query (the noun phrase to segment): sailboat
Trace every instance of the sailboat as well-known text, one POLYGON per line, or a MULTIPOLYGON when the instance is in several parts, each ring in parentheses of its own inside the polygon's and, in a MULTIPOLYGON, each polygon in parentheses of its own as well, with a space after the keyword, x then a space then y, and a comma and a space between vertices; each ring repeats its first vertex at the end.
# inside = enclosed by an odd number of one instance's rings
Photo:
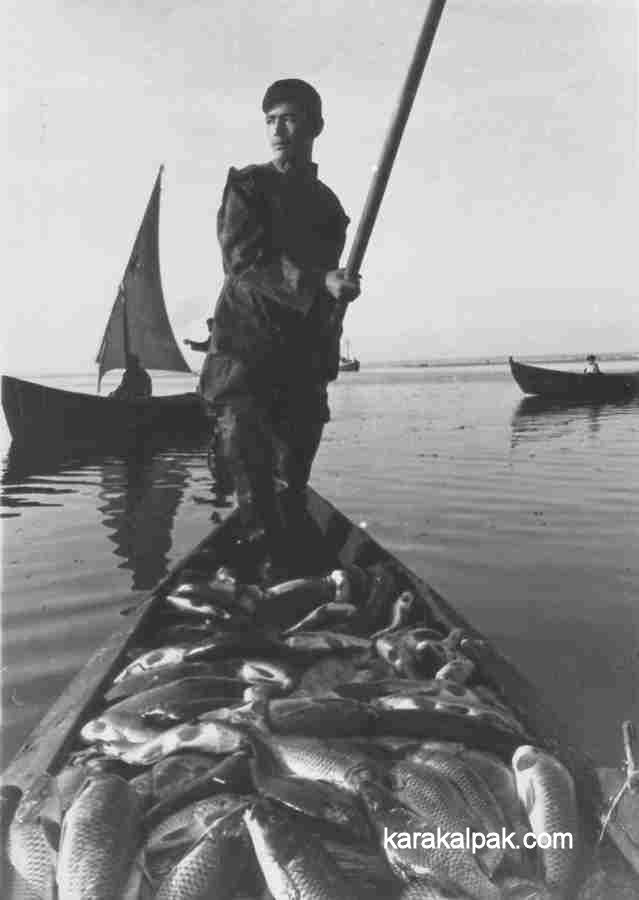
POLYGON ((346 340, 345 343, 345 353, 340 352, 339 367, 339 372, 357 372, 360 368, 360 363, 358 359, 351 356, 350 341, 346 340))
POLYGON ((136 439, 140 434, 171 435, 196 432, 205 429, 206 420, 199 396, 194 392, 132 400, 99 396, 101 379, 107 371, 125 367, 126 354, 135 353, 144 368, 187 373, 192 372, 179 347, 169 321, 162 289, 159 261, 159 217, 161 182, 163 169, 161 165, 109 317, 96 359, 98 367, 98 394, 94 395, 58 389, 9 376, 2 376, 2 404, 13 441, 20 442, 44 437, 49 441, 80 442, 101 445, 105 441, 124 437, 136 439))

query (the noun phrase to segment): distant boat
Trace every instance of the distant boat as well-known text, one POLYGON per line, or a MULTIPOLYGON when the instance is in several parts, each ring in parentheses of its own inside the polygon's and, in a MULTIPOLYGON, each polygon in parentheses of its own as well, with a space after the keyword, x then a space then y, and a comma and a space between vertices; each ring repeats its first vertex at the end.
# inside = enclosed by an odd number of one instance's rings
POLYGON ((509 356, 510 369, 513 377, 524 393, 551 398, 593 400, 604 400, 639 394, 639 371, 587 374, 542 368, 517 362, 509 356))
MULTIPOLYGON (((206 422, 199 396, 194 392, 132 400, 118 399, 58 389, 8 376, 2 376, 2 404, 12 437, 17 441, 33 440, 43 436, 48 440, 101 442, 123 436, 134 437, 140 432, 184 433, 204 429, 206 422)), ((124 368, 127 353, 135 353, 145 368, 188 373, 192 371, 178 346, 169 321, 162 289, 159 261, 159 216, 162 167, 160 168, 102 339, 96 361, 98 365, 98 392, 103 375, 110 370, 124 368)))
POLYGON ((351 356, 350 343, 347 339, 345 342, 345 353, 340 353, 339 368, 339 372, 357 372, 360 368, 360 363, 358 359, 351 356))

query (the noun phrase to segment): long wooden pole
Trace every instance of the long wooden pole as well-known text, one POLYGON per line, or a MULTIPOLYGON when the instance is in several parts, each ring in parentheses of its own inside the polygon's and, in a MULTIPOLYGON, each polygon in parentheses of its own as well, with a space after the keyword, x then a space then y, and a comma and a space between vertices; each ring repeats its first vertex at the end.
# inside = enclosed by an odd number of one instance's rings
POLYGON ((364 208, 345 267, 346 275, 352 278, 358 275, 387 185, 398 149, 433 42, 446 0, 430 0, 429 5, 399 99, 396 109, 394 113, 368 193, 364 208))

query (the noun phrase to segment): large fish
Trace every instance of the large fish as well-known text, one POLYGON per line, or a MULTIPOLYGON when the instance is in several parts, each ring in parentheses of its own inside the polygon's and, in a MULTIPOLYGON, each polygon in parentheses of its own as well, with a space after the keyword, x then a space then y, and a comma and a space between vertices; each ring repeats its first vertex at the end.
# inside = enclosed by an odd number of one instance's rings
POLYGON ((435 678, 455 681, 461 684, 467 683, 474 673, 476 668, 475 662, 460 654, 448 662, 440 669, 435 674, 435 678))
POLYGON ((214 611, 221 610, 253 616, 258 605, 261 601, 264 593, 257 585, 242 585, 237 582, 212 580, 207 582, 183 582, 176 586, 166 598, 168 603, 183 611, 206 615, 206 609, 209 608, 214 611), (185 600, 191 601, 192 608, 182 606, 185 600))
POLYGON ((148 798, 149 804, 155 804, 162 801, 165 796, 176 790, 180 790, 200 777, 209 773, 224 757, 217 757, 210 754, 191 752, 184 752, 161 760, 140 774, 130 779, 130 783, 139 793, 148 798))
POLYGON ((463 797, 454 783, 441 771, 400 761, 394 764, 391 769, 391 779, 393 792, 403 805, 420 815, 437 823, 448 822, 447 827, 459 832, 476 826, 476 813, 469 809, 463 797))
MULTIPOLYGON (((346 683, 374 680, 379 680, 389 674, 391 670, 383 660, 379 659, 367 660, 365 668, 360 668, 358 659, 351 656, 335 656, 330 655, 319 658, 307 667, 301 676, 294 694, 304 696, 319 694, 323 694, 330 690, 335 690, 338 685, 342 686, 346 683)), ((350 696, 345 691, 342 696, 350 696)), ((361 699, 354 695, 354 699, 361 699)))
POLYGON ((438 883, 433 879, 422 878, 408 883, 399 895, 398 900, 468 900, 469 895, 460 889, 450 885, 446 886, 438 883))
POLYGON ((510 711, 500 705, 489 703, 483 700, 472 690, 456 682, 442 679, 433 679, 421 690, 387 695, 379 698, 375 702, 376 707, 389 710, 395 709, 400 710, 420 709, 456 713, 466 716, 480 717, 487 722, 493 722, 497 727, 525 735, 524 729, 510 711))
POLYGON ((120 900, 136 855, 142 806, 138 793, 125 780, 116 775, 90 776, 74 800, 63 821, 57 872, 59 900, 120 900))
POLYGON ((374 714, 370 707, 355 700, 347 698, 326 696, 300 697, 269 701, 267 708, 266 722, 271 731, 278 734, 302 734, 306 736, 337 737, 357 736, 369 733, 373 726, 374 714))
POLYGON ((43 900, 50 900, 54 897, 55 871, 59 841, 62 804, 55 778, 48 775, 39 776, 22 797, 15 811, 8 830, 7 857, 21 880, 43 900))
POLYGON ((265 590, 256 608, 255 619, 257 623, 268 625, 274 623, 284 629, 292 626, 319 606, 329 602, 350 602, 350 593, 348 587, 348 577, 340 570, 336 570, 329 575, 301 578, 297 578, 271 586, 265 590))
POLYGON ((284 639, 285 646, 291 650, 312 655, 335 653, 366 655, 371 654, 373 645, 370 639, 353 635, 344 634, 340 632, 323 630, 325 631, 298 631, 284 639))
MULTIPOLYGON (((523 878, 515 876, 511 876, 501 880, 500 885, 504 900, 563 900, 555 891, 542 882, 535 880, 523 878)), ((607 900, 606 895, 601 894, 601 900, 607 900)), ((615 894, 615 900, 621 900, 621 898, 617 898, 615 894)))
POLYGON ((156 648, 142 653, 134 658, 114 679, 114 683, 118 684, 131 675, 186 663, 216 661, 242 654, 280 657, 286 655, 286 649, 280 642, 266 632, 253 629, 244 629, 232 631, 218 629, 196 644, 183 642, 170 646, 156 648))
POLYGON ((475 691, 455 681, 443 679, 412 679, 395 677, 372 681, 362 684, 348 684, 338 685, 335 689, 336 693, 364 700, 370 700, 378 698, 391 697, 389 701, 380 701, 380 706, 388 708, 411 708, 419 704, 419 698, 431 698, 434 705, 438 702, 465 703, 477 705, 483 704, 475 691), (391 698, 396 694, 396 700, 391 698))
POLYGON ((263 775, 257 770, 254 779, 261 794, 277 801, 281 804, 314 819, 331 831, 337 828, 351 839, 362 841, 370 840, 372 835, 370 825, 358 800, 352 795, 327 782, 292 776, 263 775))
MULTIPOLYGON (((458 755, 432 750, 429 755, 425 755, 421 764, 425 768, 434 770, 455 786, 465 801, 469 817, 472 819, 475 830, 486 834, 501 834, 503 829, 507 830, 507 821, 496 799, 485 782, 475 770, 458 755)), ((482 860, 491 875, 503 861, 505 853, 503 846, 484 849, 481 853, 482 860)), ((512 851, 516 865, 520 862, 521 853, 517 851, 512 851)))
POLYGON ((190 616, 171 623, 159 628, 148 636, 148 649, 187 643, 196 644, 210 637, 214 638, 219 632, 221 626, 227 629, 247 627, 246 622, 238 622, 232 617, 220 620, 220 617, 216 620, 212 617, 197 618, 190 616))
POLYGON ((528 824, 525 817, 525 812, 518 795, 513 771, 493 754, 469 749, 463 747, 459 750, 461 756, 483 779, 495 797, 506 818, 509 831, 514 831, 516 835, 516 843, 523 847, 523 838, 528 830, 528 824))
POLYGON ((248 624, 252 621, 247 615, 238 611, 225 609, 214 605, 190 594, 184 595, 170 594, 166 599, 173 607, 183 614, 205 619, 208 627, 212 624, 219 626, 233 627, 242 624, 248 624))
POLYGON ((403 591, 396 599, 393 604, 391 612, 390 620, 384 628, 374 633, 372 637, 376 639, 388 633, 406 628, 410 624, 415 621, 415 618, 420 615, 415 596, 411 591, 403 591))
POLYGON ((381 634, 375 641, 376 650, 384 659, 392 665, 398 674, 411 678, 433 677, 438 670, 450 660, 451 654, 444 642, 442 634, 435 629, 411 627, 381 634))
POLYGON ((104 743, 102 752, 116 757, 130 765, 138 765, 143 766, 152 765, 170 754, 187 750, 198 750, 215 754, 233 753, 245 744, 246 739, 243 733, 229 724, 218 721, 203 722, 182 724, 162 732, 144 743, 134 744, 124 742, 104 743))
POLYGON ((283 658, 290 655, 285 644, 279 640, 266 630, 246 629, 241 629, 237 631, 222 631, 210 638, 190 647, 184 658, 186 662, 199 661, 213 661, 241 654, 253 656, 257 655, 267 657, 283 658))
POLYGON ((261 684, 268 684, 283 694, 293 689, 297 680, 297 672, 295 668, 274 659, 243 657, 216 660, 211 662, 196 662, 164 666, 128 676, 113 686, 105 696, 106 702, 113 702, 143 690, 189 677, 205 676, 244 682, 246 685, 261 684))
POLYGON ((119 684, 131 676, 146 673, 152 670, 162 669, 169 666, 177 666, 183 664, 187 653, 191 648, 190 643, 180 643, 175 645, 156 648, 139 654, 117 674, 112 683, 119 684))
POLYGON ((241 679, 220 678, 216 676, 198 676, 180 679, 149 688, 126 698, 109 707, 101 716, 117 725, 120 718, 128 720, 133 715, 145 720, 156 721, 164 724, 171 720, 181 720, 218 705, 223 705, 230 700, 241 699, 246 685, 241 679), (200 710, 193 709, 205 701, 200 710), (206 706, 207 701, 211 706, 206 706))
POLYGON ((209 676, 219 676, 212 664, 203 663, 191 663, 189 664, 180 664, 153 669, 140 673, 131 675, 113 685, 104 695, 105 702, 109 704, 118 702, 132 695, 143 691, 186 678, 209 676))
POLYGON ((462 846, 444 846, 438 839, 436 828, 445 834, 462 833, 461 824, 456 808, 447 808, 440 796, 433 795, 431 811, 427 811, 428 797, 425 793, 420 798, 421 813, 416 813, 404 806, 392 793, 377 785, 368 783, 361 786, 360 791, 383 845, 383 849, 393 869, 407 880, 427 877, 457 887, 475 900, 501 900, 501 892, 482 867, 469 848, 462 846))
POLYGON ((457 742, 463 742, 484 750, 495 750, 506 755, 512 752, 521 742, 521 731, 505 727, 501 720, 488 713, 481 712, 468 707, 453 708, 452 704, 446 704, 446 709, 434 709, 427 697, 423 703, 417 698, 395 696, 388 698, 381 698, 383 705, 378 701, 371 702, 375 712, 375 734, 381 737, 385 735, 429 738, 457 742))
POLYGON ((532 746, 525 745, 518 748, 513 755, 512 764, 518 793, 526 811, 531 830, 537 836, 544 834, 552 837, 551 845, 546 849, 539 848, 544 870, 544 880, 550 887, 567 892, 574 883, 579 854, 578 814, 574 782, 569 772, 559 761, 549 754, 532 746), (559 835, 568 836, 560 840, 559 835))
POLYGON ((273 756, 289 773, 303 778, 326 781, 337 786, 350 793, 355 794, 359 791, 361 784, 370 781, 387 782, 386 769, 376 761, 348 742, 336 740, 332 741, 296 736, 266 736, 258 737, 252 735, 251 740, 255 744, 265 743, 273 756))
POLYGON ((364 611, 372 632, 383 628, 389 623, 392 613, 393 605, 400 592, 397 580, 389 568, 380 563, 368 570, 369 585, 366 599, 364 605, 364 611))
POLYGON ((284 632, 287 636, 299 631, 311 631, 328 628, 343 630, 347 630, 359 614, 358 608, 350 603, 328 602, 317 607, 306 616, 284 632))
POLYGON ((236 895, 247 868, 251 864, 250 843, 242 817, 245 807, 240 807, 214 823, 187 854, 180 859, 163 880, 156 895, 156 900, 230 900, 236 895))
POLYGON ((243 797, 233 794, 221 793, 187 805, 163 819, 150 830, 146 839, 146 854, 159 853, 177 847, 187 849, 199 840, 211 825, 232 811, 245 806, 252 798, 243 797))
POLYGON ((356 896, 358 900, 396 900, 403 884, 392 872, 384 855, 380 853, 377 842, 345 842, 332 837, 321 836, 322 842, 349 882, 357 887, 356 896))
POLYGON ((99 717, 90 721, 82 729, 80 735, 85 742, 110 742, 125 740, 134 743, 143 743, 155 737, 161 730, 169 725, 190 720, 210 710, 227 706, 235 699, 240 701, 246 688, 244 681, 206 677, 196 677, 183 679, 156 687, 128 697, 104 711, 99 717))
MULTIPOLYGON (((245 752, 240 751, 224 758, 214 766, 209 756, 209 767, 191 779, 174 779, 172 783, 166 785, 162 793, 158 795, 158 802, 147 811, 145 818, 145 828, 152 828, 161 821, 185 806, 219 794, 247 794, 254 790, 253 780, 248 758, 245 752)), ((170 757, 157 765, 166 765, 172 762, 176 764, 186 754, 179 754, 175 757, 170 757)))
POLYGON ((269 889, 275 900, 354 900, 355 891, 322 843, 309 831, 304 830, 298 823, 295 827, 283 808, 266 801, 255 805, 244 813, 244 817, 259 864, 269 889))

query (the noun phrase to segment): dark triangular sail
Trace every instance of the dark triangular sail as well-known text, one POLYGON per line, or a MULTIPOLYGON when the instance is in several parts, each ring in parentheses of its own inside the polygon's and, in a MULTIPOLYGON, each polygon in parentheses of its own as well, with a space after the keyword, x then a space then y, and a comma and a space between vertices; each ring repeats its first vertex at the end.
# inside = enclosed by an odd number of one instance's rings
POLYGON ((114 303, 96 360, 99 366, 98 386, 105 372, 117 368, 125 368, 126 351, 137 354, 144 368, 184 372, 192 372, 177 343, 169 321, 162 289, 159 261, 159 212, 161 179, 163 168, 161 166, 114 303))

